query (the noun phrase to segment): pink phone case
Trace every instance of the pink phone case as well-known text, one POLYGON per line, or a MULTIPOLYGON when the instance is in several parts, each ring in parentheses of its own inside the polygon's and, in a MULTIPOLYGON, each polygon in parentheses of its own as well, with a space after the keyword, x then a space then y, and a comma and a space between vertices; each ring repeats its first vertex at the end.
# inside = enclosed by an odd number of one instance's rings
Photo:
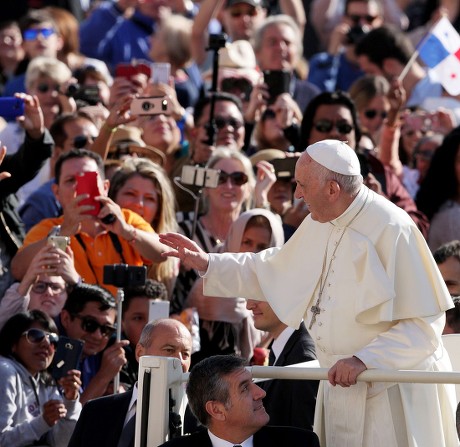
POLYGON ((89 198, 81 200, 78 205, 91 205, 95 208, 86 212, 86 214, 97 216, 100 210, 100 202, 96 201, 93 197, 99 196, 100 192, 98 188, 97 180, 98 172, 86 172, 76 177, 77 181, 76 190, 77 195, 85 194, 89 194, 91 196, 89 198))

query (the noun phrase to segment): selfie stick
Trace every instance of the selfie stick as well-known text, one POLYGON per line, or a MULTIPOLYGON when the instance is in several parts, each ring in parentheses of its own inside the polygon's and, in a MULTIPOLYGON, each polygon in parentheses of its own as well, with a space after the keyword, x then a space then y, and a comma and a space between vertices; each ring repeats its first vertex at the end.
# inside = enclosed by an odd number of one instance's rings
POLYGON ((190 237, 193 240, 196 233, 196 229, 198 218, 199 206, 200 200, 202 193, 202 189, 200 188, 197 192, 196 194, 191 190, 187 188, 180 182, 181 178, 179 177, 174 177, 174 182, 178 187, 186 192, 192 196, 195 201, 194 208, 194 216, 192 224, 192 229, 190 237))
MULTIPOLYGON (((122 287, 118 287, 116 296, 117 310, 117 323, 116 338, 116 342, 121 342, 122 320, 122 303, 124 299, 124 291, 122 287)), ((113 382, 113 394, 118 394, 119 387, 120 383, 120 373, 118 372, 115 376, 113 382)))

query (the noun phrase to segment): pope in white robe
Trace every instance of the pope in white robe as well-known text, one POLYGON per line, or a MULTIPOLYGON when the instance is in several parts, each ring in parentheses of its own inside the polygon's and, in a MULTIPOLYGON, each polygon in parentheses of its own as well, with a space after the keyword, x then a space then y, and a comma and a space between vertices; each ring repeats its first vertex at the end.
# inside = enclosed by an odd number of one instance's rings
MULTIPOLYGON (((445 371, 450 369, 450 361, 441 340, 446 310, 452 307, 452 301, 424 239, 411 218, 401 209, 361 184, 345 210, 329 221, 315 216, 314 208, 321 209, 321 201, 314 203, 313 191, 318 185, 309 181, 309 192, 302 195, 306 202, 309 194, 311 213, 282 249, 270 249, 257 254, 210 254, 206 257, 208 268, 204 275, 204 294, 211 296, 245 297, 269 302, 281 321, 296 329, 303 318, 316 344, 316 351, 321 367, 331 368, 342 359, 358 358, 369 369, 445 371)), ((356 383, 350 386, 334 386, 326 381, 321 381, 315 415, 315 432, 319 435, 322 447, 451 447, 459 445, 455 423, 456 396, 453 385, 433 384, 356 383)), ((312 165, 316 162, 333 172, 343 175, 359 175, 359 165, 354 151, 345 144, 334 140, 327 140, 308 147, 303 157, 312 165)), ((299 163, 296 172, 297 189, 302 188, 302 176, 298 173, 299 163)), ((177 250, 181 260, 187 250, 182 247, 177 250)), ((169 246, 179 243, 175 239, 169 246)))

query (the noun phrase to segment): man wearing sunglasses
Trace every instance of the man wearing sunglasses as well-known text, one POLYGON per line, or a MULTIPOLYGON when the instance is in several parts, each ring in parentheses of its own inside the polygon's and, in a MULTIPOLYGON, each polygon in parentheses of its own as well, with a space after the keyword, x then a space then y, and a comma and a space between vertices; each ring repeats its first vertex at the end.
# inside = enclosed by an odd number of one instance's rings
POLYGON ((345 4, 345 11, 341 19, 331 32, 327 52, 318 53, 311 58, 308 79, 323 91, 348 90, 354 81, 363 76, 363 72, 360 68, 354 51, 357 41, 372 29, 381 26, 383 22, 382 7, 380 0, 347 0, 345 4))
POLYGON ((110 390, 109 386, 122 367, 126 363, 126 359, 123 347, 129 343, 126 339, 118 342, 109 343, 116 330, 115 324, 116 320, 116 304, 112 295, 106 290, 99 286, 87 284, 82 284, 74 287, 69 294, 58 320, 58 326, 60 334, 75 339, 84 341, 81 365, 77 368, 81 371, 82 387, 81 403, 85 403, 90 399, 104 395, 110 390))

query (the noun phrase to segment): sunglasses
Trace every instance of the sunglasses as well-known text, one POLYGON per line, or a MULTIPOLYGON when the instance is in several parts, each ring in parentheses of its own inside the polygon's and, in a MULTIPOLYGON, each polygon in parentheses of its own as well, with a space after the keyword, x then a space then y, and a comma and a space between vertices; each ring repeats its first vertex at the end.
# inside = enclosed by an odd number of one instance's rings
POLYGON ((253 87, 250 81, 244 78, 238 78, 230 77, 228 78, 224 78, 221 82, 221 90, 225 92, 234 94, 244 101, 249 101, 250 97, 253 87))
POLYGON ((97 137, 93 136, 79 135, 74 138, 73 143, 74 148, 79 149, 85 148, 88 144, 89 143, 93 143, 97 137))
MULTIPOLYGON (((237 120, 233 118, 229 118, 217 117, 214 120, 215 125, 219 131, 226 127, 230 126, 235 130, 237 130, 241 128, 244 124, 240 121, 237 120)), ((206 123, 205 126, 206 129, 210 127, 210 123, 206 123)))
POLYGON ((363 15, 351 14, 347 17, 356 25, 357 25, 362 21, 366 22, 368 24, 372 24, 377 17, 378 16, 367 15, 363 15))
POLYGON ((58 84, 52 85, 50 85, 45 83, 41 83, 37 85, 37 90, 42 93, 46 93, 51 90, 59 92, 60 91, 60 87, 58 84))
POLYGON ((56 346, 59 340, 59 336, 55 333, 51 333, 35 328, 31 328, 20 335, 25 336, 28 343, 33 344, 39 344, 43 342, 46 338, 48 342, 52 345, 56 346))
POLYGON ((238 18, 244 16, 249 16, 253 17, 257 15, 257 11, 256 8, 253 7, 247 10, 235 9, 230 11, 230 14, 232 18, 238 18))
POLYGON ((385 111, 380 111, 373 109, 369 109, 365 111, 364 112, 364 116, 369 119, 373 119, 378 115, 380 115, 381 118, 384 119, 388 116, 388 113, 385 111))
POLYGON ((37 39, 39 35, 41 35, 46 39, 55 34, 55 30, 52 28, 39 28, 35 29, 28 29, 24 31, 24 40, 33 40, 37 39))
POLYGON ((39 281, 33 285, 31 290, 35 293, 39 294, 43 294, 44 293, 49 289, 50 289, 52 294, 58 294, 62 293, 65 289, 62 285, 48 282, 39 281))
POLYGON ((230 179, 231 183, 236 186, 241 186, 247 183, 248 181, 248 176, 243 172, 238 171, 231 173, 230 174, 226 172, 221 170, 219 174, 219 178, 218 183, 220 185, 227 183, 227 180, 230 179))
POLYGON ((110 325, 104 325, 100 324, 97 320, 92 317, 88 316, 82 316, 74 313, 73 317, 81 320, 81 326, 82 330, 86 332, 91 334, 95 332, 99 329, 101 333, 101 335, 105 337, 109 337, 115 333, 117 327, 110 325))
POLYGON ((339 133, 344 135, 350 133, 354 127, 350 124, 346 122, 341 122, 335 123, 329 120, 325 119, 324 120, 320 120, 314 124, 314 128, 321 133, 327 133, 331 132, 334 127, 339 133))

